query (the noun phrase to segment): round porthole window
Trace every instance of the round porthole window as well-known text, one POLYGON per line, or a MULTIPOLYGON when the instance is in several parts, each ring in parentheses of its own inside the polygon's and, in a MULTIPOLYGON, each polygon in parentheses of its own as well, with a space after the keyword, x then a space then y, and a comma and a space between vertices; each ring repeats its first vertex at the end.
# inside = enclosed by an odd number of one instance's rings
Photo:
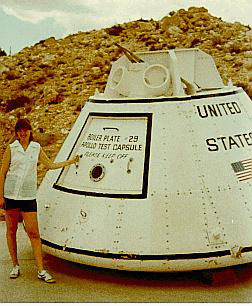
POLYGON ((104 177, 105 173, 105 168, 104 166, 100 164, 95 164, 97 165, 94 165, 91 169, 89 173, 89 175, 92 181, 97 182, 99 181, 104 177))

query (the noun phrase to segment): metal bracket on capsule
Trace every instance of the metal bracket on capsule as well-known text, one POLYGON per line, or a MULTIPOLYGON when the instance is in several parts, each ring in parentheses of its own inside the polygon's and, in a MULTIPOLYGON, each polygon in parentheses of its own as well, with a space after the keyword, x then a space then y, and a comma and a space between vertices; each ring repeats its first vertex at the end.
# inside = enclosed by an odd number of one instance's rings
POLYGON ((127 173, 130 174, 131 172, 130 165, 133 161, 133 158, 130 158, 127 165, 127 173))
MULTIPOLYGON (((78 174, 77 171, 79 167, 79 162, 76 162, 75 165, 76 170, 76 174, 78 174)), ((82 158, 83 156, 83 154, 82 154, 78 157, 82 158)))

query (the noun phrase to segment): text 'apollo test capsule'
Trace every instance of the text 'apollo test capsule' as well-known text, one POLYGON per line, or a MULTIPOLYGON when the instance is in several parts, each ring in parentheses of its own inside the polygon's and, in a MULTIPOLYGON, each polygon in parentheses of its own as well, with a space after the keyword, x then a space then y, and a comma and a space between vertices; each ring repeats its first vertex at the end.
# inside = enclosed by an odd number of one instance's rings
POLYGON ((87 102, 57 156, 56 161, 69 159, 77 154, 81 156, 78 165, 73 165, 47 173, 38 191, 40 229, 44 250, 51 254, 74 262, 114 269, 142 271, 179 271, 209 269, 252 262, 252 103, 242 88, 235 87, 230 83, 225 86, 211 57, 198 49, 176 49, 174 50, 131 53, 126 50, 124 55, 113 64, 104 93, 97 92, 87 102))

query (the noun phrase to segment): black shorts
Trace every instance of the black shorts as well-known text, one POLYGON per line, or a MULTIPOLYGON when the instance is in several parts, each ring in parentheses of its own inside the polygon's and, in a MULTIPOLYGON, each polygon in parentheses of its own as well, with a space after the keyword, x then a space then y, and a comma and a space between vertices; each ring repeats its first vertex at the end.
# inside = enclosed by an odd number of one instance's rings
POLYGON ((23 212, 37 212, 37 204, 36 199, 30 200, 16 200, 5 198, 4 197, 5 201, 4 208, 5 210, 18 209, 23 212))

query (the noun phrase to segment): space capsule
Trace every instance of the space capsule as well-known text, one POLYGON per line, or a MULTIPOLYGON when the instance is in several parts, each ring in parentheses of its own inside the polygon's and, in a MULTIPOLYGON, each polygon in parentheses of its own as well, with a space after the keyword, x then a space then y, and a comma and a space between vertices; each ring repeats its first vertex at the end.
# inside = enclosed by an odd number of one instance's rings
POLYGON ((57 156, 55 161, 61 161, 80 154, 79 164, 48 172, 38 190, 38 212, 43 249, 50 254, 68 260, 88 265, 122 270, 167 272, 212 269, 252 262, 252 105, 250 99, 243 90, 230 82, 224 85, 212 57, 198 48, 135 53, 131 58, 127 53, 113 63, 104 92, 96 92, 86 103, 57 156))

